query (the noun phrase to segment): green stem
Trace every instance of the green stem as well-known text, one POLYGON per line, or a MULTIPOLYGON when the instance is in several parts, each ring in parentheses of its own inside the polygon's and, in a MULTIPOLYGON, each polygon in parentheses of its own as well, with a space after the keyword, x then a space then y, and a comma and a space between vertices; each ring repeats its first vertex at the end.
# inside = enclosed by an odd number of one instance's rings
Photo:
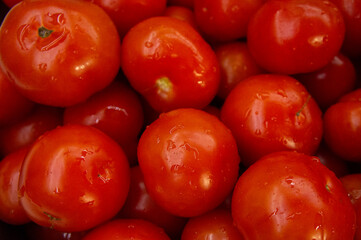
POLYGON ((42 26, 38 28, 38 35, 42 38, 46 38, 50 36, 53 31, 53 30, 48 29, 43 26, 42 26))

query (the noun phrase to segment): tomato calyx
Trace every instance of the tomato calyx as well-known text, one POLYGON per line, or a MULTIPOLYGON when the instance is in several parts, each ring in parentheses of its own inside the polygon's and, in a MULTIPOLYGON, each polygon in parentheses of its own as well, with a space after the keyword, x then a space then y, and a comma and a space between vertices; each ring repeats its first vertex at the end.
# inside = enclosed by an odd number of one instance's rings
POLYGON ((44 211, 43 213, 48 217, 51 222, 54 221, 58 221, 62 219, 56 217, 49 213, 44 211))
POLYGON ((171 95, 173 90, 173 85, 169 78, 167 77, 161 77, 156 80, 155 85, 157 89, 157 93, 160 97, 164 99, 168 99, 171 95))
POLYGON ((53 30, 45 28, 46 27, 42 26, 38 28, 38 35, 42 38, 46 38, 50 36, 52 34, 53 30))
POLYGON ((308 95, 308 96, 305 102, 300 109, 296 112, 296 116, 299 117, 301 113, 307 105, 310 100, 311 96, 312 95, 308 95))

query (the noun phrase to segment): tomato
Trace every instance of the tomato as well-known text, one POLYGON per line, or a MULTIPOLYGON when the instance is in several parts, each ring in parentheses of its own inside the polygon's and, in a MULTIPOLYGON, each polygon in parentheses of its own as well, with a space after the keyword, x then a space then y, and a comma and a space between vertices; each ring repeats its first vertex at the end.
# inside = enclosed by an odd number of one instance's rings
POLYGON ((178 239, 182 231, 182 230, 188 219, 175 216, 166 211, 155 203, 148 193, 144 183, 144 178, 139 166, 135 166, 131 168, 131 181, 129 193, 126 201, 122 209, 119 213, 117 217, 124 218, 130 218, 143 219, 151 222, 164 229, 165 232, 173 239, 178 239))
POLYGON ((288 151, 272 153, 265 156, 248 168, 240 177, 235 187, 232 199, 232 216, 237 227, 246 239, 331 239, 337 239, 352 240, 355 232, 356 215, 351 202, 340 180, 315 157, 295 152, 288 151))
POLYGON ((331 150, 342 159, 350 161, 361 162, 361 89, 357 89, 345 95, 336 103, 330 106, 326 111, 324 115, 324 137, 325 141, 331 150))
POLYGON ((218 60, 220 64, 221 77, 220 84, 217 96, 224 100, 228 95, 232 89, 236 86, 238 82, 250 76, 260 74, 264 72, 258 65, 253 58, 248 49, 246 42, 236 41, 218 44, 215 48, 215 52, 218 60))
POLYGON ((194 0, 194 9, 196 22, 200 30, 206 39, 210 41, 231 41, 246 37, 247 29, 249 21, 253 14, 261 7, 265 0, 230 0, 226 1, 220 0, 214 0, 210 1, 206 0, 194 0))
POLYGON ((181 240, 196 240, 213 239, 236 240, 242 240, 244 239, 238 230, 233 224, 233 221, 230 210, 220 209, 216 209, 200 216, 194 217, 189 220, 186 225, 182 233, 181 240))
POLYGON ((145 185, 149 194, 158 205, 176 216, 191 217, 205 213, 221 204, 231 192, 238 177, 240 159, 238 153, 236 143, 229 129, 216 117, 201 110, 186 108, 181 108, 163 114, 146 128, 140 138, 138 146, 138 159, 141 170, 144 176, 145 185))
POLYGON ((123 148, 128 157, 128 159, 133 166, 136 162, 136 146, 133 147, 133 143, 136 145, 138 136, 143 126, 144 120, 143 110, 139 96, 127 83, 119 81, 114 81, 107 87, 92 96, 84 102, 65 108, 64 115, 64 124, 81 124, 95 127, 101 130, 120 144, 123 148))
POLYGON ((68 106, 83 101, 94 93, 109 85, 119 71, 120 65, 120 40, 113 22, 105 12, 99 7, 86 1, 58 0, 50 1, 43 0, 39 1, 24 1, 12 8, 8 13, 2 24, 0 34, 0 64, 3 70, 9 77, 20 93, 32 100, 45 105, 60 106, 68 106))
POLYGON ((194 13, 192 10, 186 7, 180 6, 168 6, 165 10, 163 14, 165 16, 173 17, 184 21, 188 23, 194 28, 197 30, 197 26, 194 13))
POLYGON ((221 110, 221 119, 232 132, 236 139, 241 157, 245 166, 249 166, 260 158, 268 153, 285 150, 291 150, 309 154, 314 154, 318 147, 322 138, 322 113, 314 100, 303 85, 292 77, 286 75, 270 74, 261 74, 252 76, 240 82, 231 92, 226 99, 221 110))
POLYGON ((165 233, 162 228, 159 227, 150 222, 144 220, 136 219, 117 219, 109 222, 94 229, 83 238, 83 240, 107 240, 111 239, 126 240, 130 240, 134 239, 141 240, 171 240, 165 233))
POLYGON ((130 173, 128 162, 123 151, 116 142, 99 130, 92 127, 80 125, 66 125, 49 131, 38 138, 30 149, 23 163, 20 175, 19 186, 20 202, 30 219, 39 225, 49 227, 56 230, 66 232, 84 231, 94 227, 112 218, 122 207, 126 199, 130 183, 130 173))
POLYGON ((3 71, 0 70, 0 126, 10 123, 23 117, 29 113, 32 109, 34 107, 34 103, 20 94, 6 76, 3 71))
POLYGON ((342 177, 340 179, 349 196, 352 203, 355 209, 356 215, 356 231, 355 235, 354 240, 360 240, 361 238, 361 201, 360 197, 361 185, 361 175, 360 173, 357 173, 353 174, 349 174, 342 177))
POLYGON ((347 57, 340 53, 331 60, 331 62, 324 67, 314 72, 302 74, 299 74, 294 77, 302 83, 307 89, 314 98, 322 110, 326 110, 328 107, 337 102, 340 97, 351 91, 355 88, 356 82, 356 72, 355 67, 352 61, 347 57))
POLYGON ((132 27, 143 20, 151 17, 158 16, 162 15, 166 7, 167 0, 111 0, 113 1, 105 0, 88 0, 98 5, 106 11, 116 25, 120 37, 124 37, 124 36, 129 30, 132 27))
POLYGON ((197 31, 188 24, 181 20, 170 17, 163 16, 150 18, 138 24, 131 29, 124 38, 122 52, 122 68, 132 87, 142 95, 156 111, 163 112, 182 107, 202 108, 209 104, 215 96, 217 92, 220 79, 218 62, 214 52, 208 43, 201 37, 197 31))
POLYGON ((278 0, 274 1, 267 1, 253 16, 248 25, 247 42, 250 51, 259 65, 270 72, 288 74, 293 74, 311 72, 327 65, 339 51, 343 42, 345 31, 345 26, 341 12, 334 4, 328 1, 298 0, 282 1, 284 0, 278 0))
POLYGON ((361 42, 361 17, 360 19, 361 11, 361 0, 331 0, 340 10, 342 12, 345 23, 346 30, 345 34, 345 38, 343 43, 342 48, 343 53, 352 58, 357 58, 361 57, 361 47, 359 43, 361 42))
POLYGON ((20 171, 23 161, 28 150, 28 148, 26 147, 18 150, 4 157, 0 162, 0 220, 10 224, 17 225, 25 224, 31 221, 27 216, 23 208, 20 203, 18 196, 18 186, 20 171))
POLYGON ((52 107, 41 105, 36 105, 31 113, 25 117, 11 124, 6 125, 0 128, 0 153, 4 155, 8 154, 20 148, 31 144, 41 135, 47 131, 53 129, 62 124, 63 112, 61 108, 52 107))

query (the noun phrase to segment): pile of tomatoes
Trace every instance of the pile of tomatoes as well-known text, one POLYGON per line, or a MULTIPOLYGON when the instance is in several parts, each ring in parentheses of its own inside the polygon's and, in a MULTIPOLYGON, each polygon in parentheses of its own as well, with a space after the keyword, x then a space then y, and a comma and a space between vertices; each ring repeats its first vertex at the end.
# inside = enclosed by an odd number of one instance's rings
POLYGON ((113 0, 3 0, 1 7, 0 52, 0 239, 155 239, 159 240, 234 239, 280 239, 349 240, 361 238, 361 0, 113 0))

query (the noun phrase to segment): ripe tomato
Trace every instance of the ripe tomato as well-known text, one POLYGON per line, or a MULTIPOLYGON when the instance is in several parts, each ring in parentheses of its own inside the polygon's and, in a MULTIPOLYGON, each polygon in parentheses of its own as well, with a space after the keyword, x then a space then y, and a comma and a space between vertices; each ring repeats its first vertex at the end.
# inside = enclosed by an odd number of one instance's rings
POLYGON ((132 27, 143 20, 151 17, 158 16, 162 15, 163 11, 165 10, 167 1, 165 0, 111 0, 113 1, 105 0, 88 0, 98 5, 106 11, 111 18, 115 24, 118 30, 120 37, 124 37, 124 36, 129 30, 132 27))
POLYGON ((184 21, 191 25, 191 26, 197 30, 197 26, 194 13, 192 10, 186 7, 180 6, 168 6, 165 10, 163 14, 165 16, 173 17, 184 21))
POLYGON ((99 130, 88 126, 78 125, 66 125, 49 131, 38 138, 30 149, 24 161, 20 175, 19 186, 20 201, 30 219, 39 225, 49 227, 59 231, 70 232, 87 230, 115 216, 125 202, 130 183, 130 172, 128 162, 124 153, 116 142, 99 130))
POLYGON ((352 61, 347 57, 340 53, 331 60, 331 62, 324 67, 316 71, 310 73, 300 74, 293 76, 302 83, 307 89, 316 101, 322 110, 325 110, 333 104, 337 102, 340 97, 351 91, 355 88, 356 82, 356 72, 355 67, 352 61))
POLYGON ((361 162, 361 89, 357 89, 343 96, 337 103, 330 106, 326 111, 324 115, 324 137, 325 141, 331 150, 342 159, 350 161, 361 162))
POLYGON ((0 63, 2 68, 16 87, 23 95, 36 102, 47 105, 58 106, 68 106, 83 101, 91 95, 108 85, 114 78, 120 69, 120 40, 113 22, 105 12, 99 7, 86 1, 58 0, 50 1, 43 0, 39 1, 24 1, 14 7, 9 11, 2 24, 0 34, 0 63))
POLYGON ((332 2, 326 1, 302 0, 292 0, 288 1, 280 0, 274 1, 267 1, 255 14, 250 21, 248 26, 247 41, 250 51, 259 65, 270 72, 288 74, 304 73, 314 71, 328 64, 339 51, 343 42, 345 31, 345 27, 342 14, 339 10, 332 2))
POLYGON ((196 240, 213 239, 236 240, 242 240, 244 239, 241 234, 238 230, 233 223, 233 219, 229 210, 221 209, 216 209, 203 214, 203 215, 191 218, 187 223, 182 233, 181 240, 196 240))
POLYGON ((64 115, 64 124, 81 124, 98 128, 111 137, 121 145, 125 152, 132 166, 136 163, 136 145, 138 136, 143 126, 144 120, 144 116, 141 101, 138 95, 127 83, 119 81, 114 81, 109 86, 93 95, 85 101, 81 103, 65 108, 64 115))
POLYGON ((170 17, 163 16, 150 18, 138 24, 131 29, 124 38, 122 52, 122 68, 130 83, 149 103, 154 109, 160 112, 168 111, 176 108, 185 107, 203 108, 211 102, 217 92, 220 80, 219 67, 215 54, 208 43, 203 39, 193 27, 181 20, 170 17))
POLYGON ((266 239, 270 240, 277 239, 317 239, 352 240, 355 232, 356 215, 351 202, 340 180, 327 168, 321 163, 318 158, 295 152, 277 152, 265 156, 248 168, 240 177, 234 190, 232 201, 232 216, 237 227, 246 239, 266 239))
POLYGON ((314 154, 318 147, 322 138, 322 113, 314 100, 302 84, 290 76, 273 74, 263 74, 249 77, 238 84, 227 97, 221 109, 221 119, 231 130, 237 141, 240 154, 244 164, 248 166, 264 155, 273 152, 284 150, 292 150, 309 154, 314 154))
POLYGON ((220 64, 221 77, 220 84, 217 96, 224 100, 235 86, 242 80, 250 76, 260 74, 264 72, 258 65, 253 58, 248 49, 246 42, 236 41, 218 44, 215 48, 215 52, 218 60, 220 64))
POLYGON ((11 124, 6 125, 0 128, 0 154, 6 155, 20 148, 31 144, 41 135, 47 131, 53 129, 62 124, 63 110, 60 108, 53 107, 41 105, 36 105, 31 113, 30 113, 25 117, 11 124))
POLYGON ((138 161, 144 177, 144 181, 148 192, 155 202, 167 211, 177 216, 190 217, 205 213, 221 204, 231 192, 237 179, 240 161, 235 140, 230 132, 218 118, 201 110, 183 108, 161 114, 159 118, 147 127, 141 136, 138 146, 138 161))
POLYGON ((248 23, 253 14, 261 7, 265 0, 226 0, 228 1, 220 0, 194 0, 194 11, 197 25, 206 39, 210 41, 231 41, 246 37, 248 23))
POLYGON ((107 240, 111 239, 124 240, 130 240, 134 239, 139 240, 171 240, 166 234, 163 229, 150 222, 144 220, 138 219, 118 219, 106 223, 94 229, 83 238, 83 240, 107 240))
POLYGON ((126 201, 122 209, 119 213, 117 217, 124 218, 132 218, 143 219, 151 222, 164 229, 167 234, 174 239, 178 239, 180 235, 182 230, 188 219, 175 216, 166 211, 155 203, 148 193, 144 183, 144 178, 139 166, 135 166, 131 168, 131 181, 129 193, 126 201))
POLYGON ((28 148, 26 147, 18 150, 4 157, 0 162, 0 220, 10 224, 17 225, 24 224, 30 222, 30 220, 24 210, 20 203, 18 196, 18 186, 20 171, 22 164, 28 150, 28 148))

